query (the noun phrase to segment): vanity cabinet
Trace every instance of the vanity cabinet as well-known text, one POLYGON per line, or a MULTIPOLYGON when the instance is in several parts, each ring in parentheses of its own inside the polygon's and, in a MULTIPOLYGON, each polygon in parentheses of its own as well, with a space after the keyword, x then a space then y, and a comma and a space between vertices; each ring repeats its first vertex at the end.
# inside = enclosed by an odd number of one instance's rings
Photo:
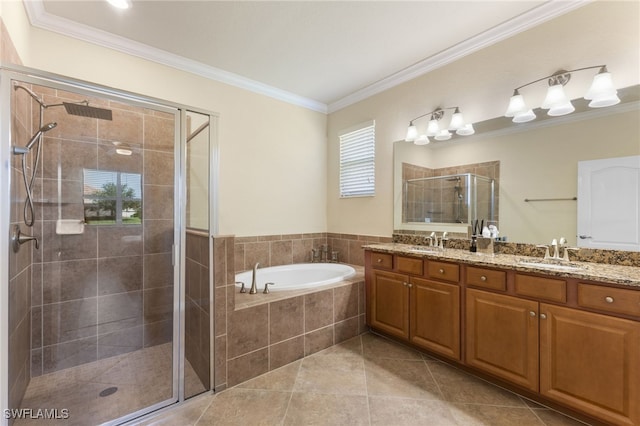
POLYGON ((640 425, 640 289, 624 288, 553 274, 538 273, 481 265, 366 251, 365 257, 367 290, 368 323, 373 329, 405 341, 418 348, 447 357, 461 364, 537 394, 541 398, 577 411, 607 424, 618 425, 640 425))
POLYGON ((459 265, 445 262, 425 262, 421 259, 399 256, 389 259, 377 253, 369 254, 372 267, 367 289, 369 293, 368 304, 369 312, 368 323, 372 328, 409 342, 417 346, 456 360, 460 360, 460 308, 459 265))

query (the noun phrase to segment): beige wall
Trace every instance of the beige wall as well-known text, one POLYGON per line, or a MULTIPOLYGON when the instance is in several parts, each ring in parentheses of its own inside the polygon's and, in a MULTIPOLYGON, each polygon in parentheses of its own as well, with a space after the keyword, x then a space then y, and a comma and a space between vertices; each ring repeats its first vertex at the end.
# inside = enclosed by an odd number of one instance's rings
POLYGON ((219 113, 220 182, 219 187, 219 233, 242 236, 280 233, 321 232, 326 231, 326 115, 151 62, 30 26, 21 2, 4 2, 1 11, 3 19, 25 66, 145 95, 181 103, 219 113))
MULTIPOLYGON (((636 2, 594 2, 568 14, 468 56, 456 62, 331 114, 328 123, 328 176, 327 199, 329 232, 348 232, 372 235, 391 235, 393 227, 393 142, 404 139, 409 120, 439 107, 460 106, 467 120, 476 122, 502 116, 514 88, 561 69, 574 69, 586 66, 607 64, 619 88, 640 83, 640 31, 637 18, 640 12, 640 4, 636 2), (376 119, 376 197, 339 200, 338 185, 338 132, 342 129, 370 119, 376 119)), ((638 151, 639 141, 636 130, 628 140, 610 136, 610 131, 618 132, 618 127, 611 127, 605 136, 603 128, 596 127, 597 132, 590 132, 585 126, 578 137, 573 133, 550 139, 545 131, 529 136, 516 146, 508 143, 509 137, 505 137, 495 146, 478 135, 468 137, 463 145, 453 142, 444 144, 447 148, 424 147, 441 163, 431 165, 437 167, 497 160, 505 161, 507 157, 551 164, 570 177, 571 185, 575 186, 575 156, 566 156, 578 149, 583 157, 596 158, 608 148, 611 140, 632 145, 611 152, 638 151), (569 164, 559 164, 563 157, 569 164), (559 154, 548 161, 551 153, 559 154)), ((595 73, 586 71, 575 75, 565 90, 571 98, 582 97, 595 73)), ((509 191, 509 183, 524 179, 518 162, 501 170, 502 190, 509 191)), ((544 83, 521 90, 531 106, 541 105, 545 90, 544 83)), ((501 193, 500 215, 502 219, 520 212, 506 201, 501 193)), ((532 181, 532 193, 548 193, 532 181)), ((427 118, 415 123, 426 127, 427 118)), ((521 226, 533 226, 530 221, 521 226)), ((547 236, 540 236, 542 242, 547 236)))

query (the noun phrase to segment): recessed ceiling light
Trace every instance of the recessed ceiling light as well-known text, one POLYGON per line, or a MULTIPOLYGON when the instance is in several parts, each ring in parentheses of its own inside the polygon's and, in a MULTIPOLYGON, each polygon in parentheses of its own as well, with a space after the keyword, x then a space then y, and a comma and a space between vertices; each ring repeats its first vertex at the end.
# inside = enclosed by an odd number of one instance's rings
POLYGON ((107 0, 108 3, 117 8, 122 9, 126 9, 130 8, 132 4, 130 0, 107 0))

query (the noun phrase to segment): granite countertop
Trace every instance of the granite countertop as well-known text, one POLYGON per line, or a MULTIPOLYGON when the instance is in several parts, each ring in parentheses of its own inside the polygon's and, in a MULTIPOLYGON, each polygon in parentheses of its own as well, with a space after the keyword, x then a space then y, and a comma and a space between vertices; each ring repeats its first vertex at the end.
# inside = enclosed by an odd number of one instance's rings
POLYGON ((640 290, 640 267, 624 266, 585 262, 543 261, 542 258, 507 254, 494 254, 474 253, 464 250, 455 249, 433 250, 430 247, 396 243, 382 243, 362 246, 367 250, 418 257, 422 257, 428 259, 458 261, 472 265, 508 269, 525 272, 541 273, 546 275, 567 278, 572 278, 634 287, 640 290), (551 266, 526 265, 522 262, 546 263, 551 266), (570 267, 569 269, 552 269, 556 265, 564 265, 570 267))

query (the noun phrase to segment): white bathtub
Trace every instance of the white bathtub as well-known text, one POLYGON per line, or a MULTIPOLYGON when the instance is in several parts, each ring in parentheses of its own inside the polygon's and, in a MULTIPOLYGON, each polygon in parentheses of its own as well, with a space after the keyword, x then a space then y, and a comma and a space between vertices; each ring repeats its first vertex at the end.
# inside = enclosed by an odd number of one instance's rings
MULTIPOLYGON (((261 268, 257 269, 257 275, 256 279, 258 291, 263 291, 265 283, 274 283, 274 286, 269 286, 269 290, 274 292, 281 291, 306 289, 340 282, 353 276, 357 273, 354 268, 348 265, 333 263, 303 263, 299 264, 295 264, 261 268)), ((252 281, 252 270, 249 270, 235 275, 235 282, 244 282, 247 291, 250 289, 252 281)), ((240 288, 240 283, 235 285, 240 288)))

